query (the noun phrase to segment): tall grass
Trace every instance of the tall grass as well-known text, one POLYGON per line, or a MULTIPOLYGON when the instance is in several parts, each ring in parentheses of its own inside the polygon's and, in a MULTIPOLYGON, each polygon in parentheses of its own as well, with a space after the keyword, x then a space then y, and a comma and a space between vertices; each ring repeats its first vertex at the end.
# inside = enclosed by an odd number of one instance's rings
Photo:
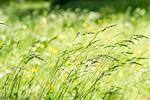
MULTIPOLYGON (((130 71, 130 67, 134 65, 139 66, 145 66, 140 62, 149 58, 142 57, 144 55, 138 56, 134 55, 132 49, 136 43, 143 39, 148 39, 148 37, 139 34, 133 35, 129 38, 119 41, 113 42, 110 44, 101 41, 103 32, 109 29, 114 27, 116 25, 111 25, 103 29, 93 32, 87 32, 83 33, 79 32, 75 37, 71 39, 72 41, 69 46, 62 46, 65 48, 58 52, 54 49, 52 49, 52 53, 50 57, 45 57, 48 56, 44 53, 48 50, 49 45, 52 45, 52 43, 57 43, 57 35, 54 36, 48 39, 41 40, 29 35, 30 39, 26 37, 25 39, 19 40, 15 40, 14 35, 8 35, 7 40, 0 48, 0 53, 2 57, 7 57, 7 55, 12 56, 17 56, 15 64, 11 64, 11 71, 4 76, 2 82, 0 86, 0 99, 25 100, 23 99, 31 100, 29 99, 38 100, 44 99, 49 100, 88 100, 103 99, 107 100, 112 99, 112 100, 117 99, 123 99, 124 95, 122 87, 114 83, 115 74, 128 65, 130 71), (20 52, 14 52, 18 50, 20 52), (25 43, 28 41, 28 44, 25 43), (57 55, 54 54, 57 53, 57 55)), ((10 64, 11 60, 10 58, 10 64)))

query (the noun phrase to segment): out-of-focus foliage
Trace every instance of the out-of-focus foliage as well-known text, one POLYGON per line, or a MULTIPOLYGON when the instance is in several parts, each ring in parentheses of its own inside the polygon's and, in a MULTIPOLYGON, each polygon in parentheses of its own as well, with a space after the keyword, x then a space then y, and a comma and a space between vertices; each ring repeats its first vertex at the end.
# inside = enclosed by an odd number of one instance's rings
POLYGON ((140 3, 141 0, 130 0, 130 5, 125 2, 129 0, 113 0, 118 2, 113 2, 109 0, 79 0, 75 0, 64 3, 63 6, 53 6, 54 8, 50 10, 50 1, 42 1, 34 2, 38 0, 30 1, 19 1, 15 2, 5 3, 4 6, 0 6, 0 81, 0 100, 34 100, 38 99, 45 100, 120 100, 150 100, 150 57, 150 43, 149 39, 150 35, 149 33, 150 27, 150 11, 148 6, 148 0, 145 0, 147 3, 140 3))
POLYGON ((56 4, 60 5, 64 5, 69 2, 74 2, 72 3, 79 2, 79 3, 84 2, 86 4, 88 2, 92 2, 103 3, 107 2, 108 4, 112 4, 110 3, 114 4, 116 1, 118 3, 119 2, 125 6, 129 6, 138 7, 136 6, 146 7, 150 2, 150 0, 112 0, 114 1, 110 0, 0 0, 0 3, 4 3, 15 2, 23 2, 21 3, 26 2, 32 1, 31 2, 45 1, 49 1, 49 2, 53 4, 51 5, 58 5, 56 4))

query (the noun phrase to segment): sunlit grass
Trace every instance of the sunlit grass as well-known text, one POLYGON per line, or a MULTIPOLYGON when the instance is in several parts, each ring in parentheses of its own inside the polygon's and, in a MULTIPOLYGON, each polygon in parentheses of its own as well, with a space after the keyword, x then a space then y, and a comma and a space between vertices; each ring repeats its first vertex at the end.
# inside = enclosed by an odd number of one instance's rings
POLYGON ((150 25, 147 16, 149 16, 149 12, 141 8, 137 8, 131 16, 130 11, 123 13, 114 13, 106 15, 102 15, 101 12, 97 12, 84 10, 77 11, 65 10, 55 10, 48 14, 43 13, 41 15, 34 11, 30 14, 27 14, 20 18, 21 12, 18 17, 9 14, 18 12, 17 11, 4 13, 5 10, 1 10, 0 16, 2 16, 1 22, 6 24, 0 24, 0 69, 1 67, 0 76, 0 98, 5 99, 48 99, 57 100, 80 99, 90 100, 101 99, 112 100, 116 99, 131 100, 140 99, 149 100, 150 96, 149 95, 150 91, 149 82, 150 77, 149 73, 150 69, 149 53, 150 49, 149 34, 150 25))

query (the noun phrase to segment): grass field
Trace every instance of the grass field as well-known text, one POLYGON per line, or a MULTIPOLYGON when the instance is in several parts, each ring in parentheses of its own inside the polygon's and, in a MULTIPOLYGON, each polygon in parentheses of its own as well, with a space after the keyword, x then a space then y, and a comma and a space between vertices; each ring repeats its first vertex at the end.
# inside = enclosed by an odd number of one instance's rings
POLYGON ((85 5, 80 8, 80 2, 75 5, 73 3, 65 5, 64 9, 57 7, 51 10, 48 10, 49 4, 44 2, 41 7, 40 3, 35 4, 25 3, 20 6, 20 4, 12 3, 8 6, 4 6, 0 8, 0 100, 104 100, 150 100, 150 46, 150 11, 149 13, 150 8, 143 8, 137 7, 133 10, 132 7, 122 8, 124 10, 118 10, 119 8, 112 6, 103 6, 99 8, 98 5, 94 8, 94 4, 88 8, 85 5))

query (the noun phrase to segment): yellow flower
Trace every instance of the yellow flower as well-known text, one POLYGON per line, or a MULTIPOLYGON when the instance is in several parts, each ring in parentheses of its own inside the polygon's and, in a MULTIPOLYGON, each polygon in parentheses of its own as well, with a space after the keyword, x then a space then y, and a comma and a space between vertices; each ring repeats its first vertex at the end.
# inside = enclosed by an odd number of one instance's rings
POLYGON ((122 78, 124 76, 122 72, 119 72, 118 76, 119 74, 119 78, 122 78))
POLYGON ((39 71, 39 67, 33 67, 31 71, 34 73, 38 72, 39 71))
POLYGON ((64 73, 64 78, 67 78, 68 77, 68 73, 64 73))
POLYGON ((150 47, 148 46, 147 45, 147 50, 150 51, 150 47))
POLYGON ((58 55, 58 50, 56 48, 50 47, 49 50, 51 53, 56 55, 57 53, 58 55))
POLYGON ((27 73, 26 78, 28 78, 28 79, 32 77, 29 73, 28 75, 27 73))
POLYGON ((137 54, 141 54, 142 52, 142 50, 140 49, 134 49, 134 53, 137 54))
POLYGON ((86 30, 91 31, 93 30, 93 26, 89 24, 84 23, 83 26, 86 30))
POLYGON ((112 41, 112 37, 111 36, 107 36, 106 39, 107 40, 112 41))
POLYGON ((55 63, 52 63, 50 64, 49 65, 50 68, 55 66, 55 63))

